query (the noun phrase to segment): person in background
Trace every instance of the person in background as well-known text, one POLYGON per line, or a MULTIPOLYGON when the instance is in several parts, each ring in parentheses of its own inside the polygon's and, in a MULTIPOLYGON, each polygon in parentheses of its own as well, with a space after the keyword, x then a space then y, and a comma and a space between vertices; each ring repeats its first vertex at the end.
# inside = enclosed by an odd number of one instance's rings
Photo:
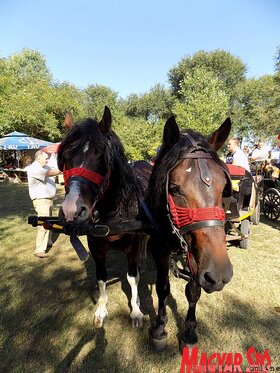
POLYGON ((240 148, 240 143, 238 138, 232 138, 230 139, 229 139, 227 144, 227 148, 229 152, 226 157, 225 163, 243 167, 244 168, 248 171, 250 172, 250 169, 248 159, 246 155, 240 148))
POLYGON ((260 141, 257 143, 257 147, 253 150, 251 155, 250 157, 250 161, 253 162, 261 162, 266 160, 267 158, 268 160, 268 150, 265 146, 264 142, 260 141))
MULTIPOLYGON (((53 202, 56 192, 56 185, 53 177, 61 172, 57 169, 52 169, 47 166, 48 160, 48 154, 40 150, 35 153, 35 161, 31 165, 26 168, 28 178, 29 194, 36 212, 38 216, 52 216, 53 202)), ((51 234, 50 230, 45 230, 42 226, 38 226, 34 255, 39 258, 44 258, 48 257, 47 248, 52 247, 51 234)))
POLYGON ((278 145, 271 150, 271 157, 270 155, 272 165, 274 165, 279 168, 280 168, 280 139, 278 142, 278 145))
POLYGON ((23 169, 27 166, 28 166, 32 163, 32 159, 29 155, 28 156, 26 152, 27 151, 23 152, 23 154, 20 160, 20 165, 22 169, 23 167, 23 169))

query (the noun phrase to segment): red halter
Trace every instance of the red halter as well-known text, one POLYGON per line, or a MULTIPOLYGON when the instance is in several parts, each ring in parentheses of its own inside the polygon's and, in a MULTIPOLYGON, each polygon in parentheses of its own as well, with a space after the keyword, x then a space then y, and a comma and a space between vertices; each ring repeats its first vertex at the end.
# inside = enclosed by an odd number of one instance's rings
POLYGON ((217 206, 211 207, 207 207, 195 209, 183 208, 175 205, 175 203, 171 195, 168 193, 168 201, 170 209, 174 223, 178 229, 182 229, 181 228, 196 222, 210 220, 216 220, 225 221, 225 214, 223 209, 217 206))
POLYGON ((99 174, 98 173, 87 169, 82 167, 77 167, 79 168, 73 168, 68 170, 64 170, 63 173, 65 186, 66 185, 67 187, 68 181, 72 176, 80 176, 96 184, 100 187, 101 186, 104 179, 104 177, 99 174))

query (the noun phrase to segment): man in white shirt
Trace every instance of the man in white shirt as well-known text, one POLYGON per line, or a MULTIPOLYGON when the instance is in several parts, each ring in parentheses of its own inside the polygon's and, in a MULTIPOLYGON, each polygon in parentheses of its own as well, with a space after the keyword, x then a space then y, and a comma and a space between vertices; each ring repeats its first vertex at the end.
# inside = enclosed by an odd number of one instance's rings
POLYGON ((248 159, 245 153, 239 148, 240 143, 238 138, 233 138, 229 139, 227 144, 227 148, 229 152, 226 157, 226 162, 227 164, 231 164, 245 168, 246 170, 250 172, 250 169, 248 159))
MULTIPOLYGON (((26 168, 27 172, 29 189, 29 194, 36 212, 38 216, 45 216, 52 217, 53 199, 56 193, 56 187, 54 179, 51 177, 57 175, 61 172, 57 169, 52 169, 47 166, 48 158, 48 154, 40 150, 35 153, 35 161, 31 165, 26 168)), ((45 230, 42 226, 38 226, 36 241, 36 249, 35 247, 34 255, 39 258, 43 258, 48 257, 47 248, 52 246, 51 237, 51 233, 49 230, 45 230)))
POLYGON ((253 151, 250 157, 250 161, 253 162, 261 162, 266 160, 267 158, 268 160, 268 150, 265 145, 262 141, 259 141, 256 148, 253 151))

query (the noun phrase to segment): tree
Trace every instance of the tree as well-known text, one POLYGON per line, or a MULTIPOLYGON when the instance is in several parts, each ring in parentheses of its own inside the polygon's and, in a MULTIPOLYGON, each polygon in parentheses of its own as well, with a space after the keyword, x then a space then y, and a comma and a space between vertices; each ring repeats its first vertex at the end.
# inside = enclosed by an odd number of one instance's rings
POLYGON ((223 82, 225 91, 230 97, 234 96, 234 90, 237 84, 245 80, 246 66, 240 59, 223 50, 218 50, 210 51, 212 52, 199 51, 192 56, 187 56, 180 61, 175 67, 171 68, 168 75, 172 90, 172 92, 177 98, 181 98, 181 87, 180 83, 184 80, 184 77, 196 68, 203 68, 213 73, 217 79, 223 82))
POLYGON ((20 86, 26 86, 27 84, 34 83, 40 80, 45 82, 50 83, 52 79, 52 76, 47 66, 45 58, 41 55, 39 51, 28 49, 23 49, 21 52, 13 54, 8 58, 6 60, 5 68, 7 74, 13 76, 17 87, 20 86))
POLYGON ((225 120, 228 115, 229 107, 229 97, 225 91, 223 82, 216 77, 213 72, 203 68, 195 68, 190 71, 192 72, 187 72, 183 80, 180 84, 180 88, 179 93, 181 98, 176 100, 173 111, 176 114, 179 125, 184 128, 189 128, 207 134, 213 131, 225 120))
POLYGON ((237 102, 234 103, 233 110, 233 120, 236 134, 240 137, 245 137, 254 144, 259 138, 269 141, 274 138, 276 138, 276 134, 279 128, 279 104, 280 90, 279 84, 273 75, 267 75, 257 79, 249 79, 238 86, 237 90, 238 94, 237 102))
POLYGON ((157 148, 160 145, 163 131, 163 121, 159 121, 155 124, 151 124, 142 118, 132 118, 122 115, 113 120, 113 128, 117 134, 120 138, 124 146, 128 159, 133 160, 137 160, 142 159, 149 160, 152 155, 154 155, 157 148))
POLYGON ((32 136, 54 141, 60 140, 62 136, 64 128, 62 125, 65 111, 69 110, 76 115, 81 115, 85 113, 84 106, 85 98, 84 94, 74 87, 67 84, 58 84, 52 83, 50 71, 48 71, 44 57, 39 52, 25 49, 20 53, 17 53, 6 59, 0 59, 0 136, 15 130, 26 133, 32 136))
POLYGON ((106 105, 110 108, 113 113, 117 111, 118 105, 118 94, 114 91, 107 87, 102 85, 89 85, 85 90, 86 98, 86 102, 87 116, 96 118, 97 119, 101 118, 104 110, 104 106, 106 105))
POLYGON ((274 63, 275 71, 276 73, 278 72, 279 74, 280 70, 280 46, 278 46, 276 52, 276 54, 274 58, 274 63))
POLYGON ((172 108, 174 101, 170 90, 166 89, 162 84, 158 84, 153 87, 146 93, 141 95, 133 94, 129 95, 127 99, 124 102, 124 108, 126 115, 135 118, 142 118, 150 122, 156 122, 161 119, 165 119, 171 115, 172 108))

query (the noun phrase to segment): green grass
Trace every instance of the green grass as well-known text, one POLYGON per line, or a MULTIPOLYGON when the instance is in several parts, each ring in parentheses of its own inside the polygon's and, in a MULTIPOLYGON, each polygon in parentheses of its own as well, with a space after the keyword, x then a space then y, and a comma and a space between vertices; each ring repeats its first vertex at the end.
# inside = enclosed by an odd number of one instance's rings
MULTIPOLYGON (((157 300, 154 283, 156 274, 153 262, 148 258, 145 271, 141 276, 140 295, 145 316, 143 330, 133 330, 130 323, 128 302, 129 287, 126 281, 126 259, 121 253, 110 253, 108 260, 110 284, 108 288, 109 301, 108 306, 109 315, 102 329, 93 329, 92 321, 98 297, 94 265, 91 259, 85 264, 79 261, 66 236, 58 237, 48 259, 38 259, 33 256, 36 229, 27 224, 27 217, 34 214, 26 185, 9 185, 0 183, 1 219, 0 227, 1 243, 0 266, 1 270, 0 295, 0 372, 7 373, 42 372, 46 373, 79 372, 101 373, 106 372, 138 373, 179 372, 181 359, 178 347, 178 333, 182 333, 187 309, 184 291, 185 282, 171 277, 171 295, 168 301, 168 347, 163 353, 154 353, 149 346, 148 339, 150 324, 154 319, 157 300)), ((279 225, 263 222, 257 226, 253 226, 249 250, 244 250, 231 246, 228 251, 234 267, 233 281, 221 292, 208 295, 203 292, 197 310, 199 350, 209 352, 240 352, 244 359, 247 348, 253 345, 259 352, 269 348, 273 366, 280 366, 280 292, 279 225)), ((60 186, 55 205, 61 202, 63 190, 60 186)))

